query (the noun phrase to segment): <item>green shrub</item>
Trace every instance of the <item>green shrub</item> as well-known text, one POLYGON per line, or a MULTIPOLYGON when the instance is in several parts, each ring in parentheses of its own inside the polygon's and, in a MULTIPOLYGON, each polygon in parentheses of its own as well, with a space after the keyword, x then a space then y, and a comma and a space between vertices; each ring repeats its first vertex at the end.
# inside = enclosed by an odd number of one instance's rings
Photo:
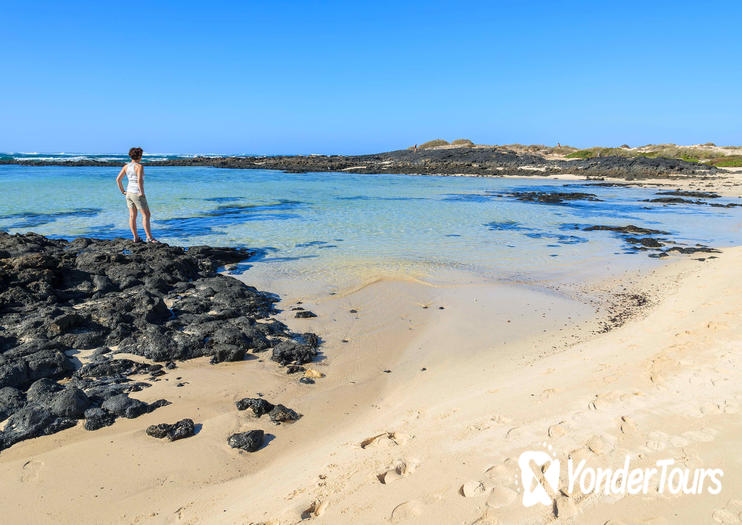
POLYGON ((475 144, 469 139, 456 139, 451 142, 451 146, 452 145, 473 146, 475 144))
POLYGON ((710 164, 717 167, 742 167, 742 155, 732 155, 724 157, 716 158, 707 162, 710 164))
POLYGON ((566 158, 583 159, 587 159, 592 158, 596 156, 594 149, 583 149, 579 150, 573 152, 566 155, 566 158))
POLYGON ((436 139, 427 142, 420 145, 419 146, 420 149, 432 148, 432 147, 448 145, 450 144, 445 140, 441 139, 436 139))

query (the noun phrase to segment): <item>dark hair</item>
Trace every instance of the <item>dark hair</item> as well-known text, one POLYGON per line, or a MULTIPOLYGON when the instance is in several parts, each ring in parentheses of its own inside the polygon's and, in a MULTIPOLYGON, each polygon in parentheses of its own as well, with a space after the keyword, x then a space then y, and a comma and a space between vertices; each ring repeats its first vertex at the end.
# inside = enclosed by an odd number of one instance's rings
POLYGON ((141 159, 143 154, 143 149, 140 147, 132 147, 129 151, 129 157, 133 160, 137 161, 141 159))

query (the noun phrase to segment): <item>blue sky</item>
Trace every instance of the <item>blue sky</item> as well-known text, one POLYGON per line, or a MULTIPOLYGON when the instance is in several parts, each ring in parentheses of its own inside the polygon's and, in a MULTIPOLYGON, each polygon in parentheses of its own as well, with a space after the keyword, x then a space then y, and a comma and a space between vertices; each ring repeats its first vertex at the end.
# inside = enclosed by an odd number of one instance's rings
POLYGON ((121 152, 136 144, 151 152, 208 153, 362 153, 401 148, 435 138, 468 138, 484 144, 524 143, 567 144, 578 146, 658 143, 662 142, 742 144, 742 1, 694 2, 335 2, 3 2, 0 53, 4 73, 0 79, 0 151, 121 152))

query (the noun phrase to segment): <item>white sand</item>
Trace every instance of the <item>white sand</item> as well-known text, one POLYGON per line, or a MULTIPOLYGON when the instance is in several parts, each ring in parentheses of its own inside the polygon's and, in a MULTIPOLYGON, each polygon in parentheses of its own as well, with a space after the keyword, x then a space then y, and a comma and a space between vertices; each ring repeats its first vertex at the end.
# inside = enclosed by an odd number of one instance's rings
POLYGON ((324 338, 322 360, 310 366, 327 375, 314 385, 301 385, 269 359, 211 366, 203 359, 187 362, 136 396, 149 402, 164 396, 174 404, 133 420, 119 420, 112 426, 92 433, 77 427, 52 436, 23 442, 0 454, 3 523, 295 523, 314 505, 320 523, 542 523, 554 520, 551 506, 522 507, 516 482, 518 454, 548 441, 564 464, 568 453, 597 467, 621 466, 626 453, 640 466, 668 457, 688 465, 724 468, 723 492, 717 496, 560 497, 559 508, 580 523, 603 523, 610 518, 628 523, 735 523, 742 515, 742 461, 738 453, 742 385, 741 248, 732 248, 705 264, 684 257, 644 277, 644 286, 660 291, 659 302, 642 316, 607 334, 589 335, 591 309, 550 291, 503 285, 428 286, 414 281, 380 281, 353 292, 305 305, 320 316, 310 320, 286 319, 295 331, 313 330, 324 338), (259 392, 304 414, 296 424, 277 426, 234 409, 233 401, 259 392), (195 437, 173 443, 156 440, 143 433, 148 424, 173 421, 189 416, 203 427, 195 437), (275 436, 264 449, 252 454, 236 452, 225 444, 229 433, 258 427, 275 436), (189 384, 176 389, 176 376, 189 384))

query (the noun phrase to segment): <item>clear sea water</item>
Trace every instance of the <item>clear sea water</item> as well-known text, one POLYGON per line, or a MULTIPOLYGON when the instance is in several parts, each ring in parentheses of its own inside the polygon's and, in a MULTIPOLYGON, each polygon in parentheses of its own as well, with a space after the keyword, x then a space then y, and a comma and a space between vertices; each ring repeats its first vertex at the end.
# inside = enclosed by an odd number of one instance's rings
MULTIPOLYGON (((404 275, 432 279, 449 271, 463 271, 478 279, 540 280, 582 270, 658 263, 643 253, 630 253, 622 239, 611 232, 574 230, 573 224, 633 225, 668 231, 673 240, 691 245, 698 243, 719 246, 742 244, 742 209, 679 205, 666 206, 639 201, 655 197, 656 189, 612 187, 538 179, 449 177, 331 173, 288 174, 275 171, 221 169, 200 167, 147 167, 144 187, 152 210, 154 235, 164 242, 188 246, 202 244, 258 248, 258 257, 242 266, 262 282, 302 280, 326 291, 356 285, 379 277, 404 275), (501 194, 517 190, 594 192, 602 201, 581 201, 560 206, 517 201, 501 194)), ((5 165, 0 166, 0 229, 12 233, 33 231, 51 236, 129 237, 127 207, 115 184, 116 168, 82 167, 29 167, 5 165)))

